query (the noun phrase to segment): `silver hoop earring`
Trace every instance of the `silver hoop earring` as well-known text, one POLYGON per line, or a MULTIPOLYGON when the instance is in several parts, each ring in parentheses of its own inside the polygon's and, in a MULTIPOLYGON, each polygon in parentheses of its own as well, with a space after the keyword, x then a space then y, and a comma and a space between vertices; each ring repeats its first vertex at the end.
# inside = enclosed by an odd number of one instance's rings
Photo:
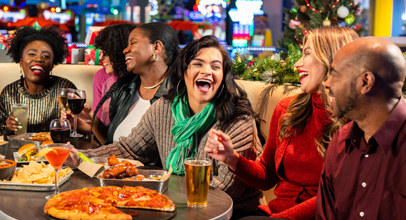
POLYGON ((158 56, 155 54, 153 54, 153 58, 155 62, 158 61, 158 56))

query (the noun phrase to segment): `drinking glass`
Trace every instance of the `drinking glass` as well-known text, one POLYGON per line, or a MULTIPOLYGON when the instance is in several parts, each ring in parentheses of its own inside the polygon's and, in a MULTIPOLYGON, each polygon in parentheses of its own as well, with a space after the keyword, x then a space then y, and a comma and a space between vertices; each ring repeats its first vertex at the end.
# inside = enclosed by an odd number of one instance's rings
POLYGON ((25 134, 27 133, 28 112, 28 104, 18 103, 14 103, 16 104, 12 104, 12 113, 18 120, 18 128, 15 132, 16 135, 25 134))
POLYGON ((68 101, 68 94, 69 90, 72 90, 69 88, 59 88, 58 91, 58 102, 60 106, 64 111, 68 111, 69 110, 68 101))
POLYGON ((59 194, 59 185, 58 180, 59 176, 59 171, 70 153, 73 146, 69 144, 58 143, 54 143, 54 144, 43 145, 39 146, 39 149, 48 148, 53 148, 49 152, 45 154, 45 157, 49 163, 54 168, 55 172, 55 193, 51 195, 49 195, 45 197, 47 200, 58 194, 59 194))
POLYGON ((54 143, 65 143, 67 142, 70 135, 70 124, 68 120, 66 119, 55 119, 51 121, 50 126, 50 134, 52 139, 54 143))
POLYGON ((188 207, 192 207, 199 208, 207 206, 207 198, 209 186, 210 177, 211 163, 209 160, 199 159, 192 157, 193 158, 188 158, 184 161, 186 181, 187 197, 187 203, 188 207))
POLYGON ((68 93, 68 104, 69 108, 74 115, 74 121, 73 132, 71 135, 71 137, 78 138, 83 137, 83 135, 77 133, 77 115, 82 111, 84 107, 84 103, 86 102, 86 94, 85 90, 73 89, 71 89, 68 93))

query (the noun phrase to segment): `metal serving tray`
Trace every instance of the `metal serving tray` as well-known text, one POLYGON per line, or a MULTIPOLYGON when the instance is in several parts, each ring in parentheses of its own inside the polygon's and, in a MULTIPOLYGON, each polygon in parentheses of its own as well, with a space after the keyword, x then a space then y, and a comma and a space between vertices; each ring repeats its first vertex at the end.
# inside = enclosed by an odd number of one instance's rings
POLYGON ((29 143, 33 143, 37 148, 42 142, 38 141, 32 141, 28 139, 36 133, 28 133, 26 134, 16 135, 8 136, 8 140, 11 148, 18 149, 22 146, 29 143))
MULTIPOLYGON (((0 182, 0 190, 15 190, 34 191, 51 191, 55 189, 55 184, 38 184, 20 183, 0 182)), ((72 171, 59 181, 59 186, 63 185, 66 182, 70 179, 70 177, 74 172, 72 171)), ((17 168, 16 172, 18 170, 17 168)))
MULTIPOLYGON (((32 161, 17 161, 22 158, 18 155, 18 152, 13 152, 14 160, 15 161, 19 164, 28 164, 32 161)), ((43 162, 47 164, 48 162, 43 156, 40 160, 36 160, 35 162, 39 162, 37 163, 43 162)))
MULTIPOLYGON (((116 179, 106 179, 101 177, 102 173, 102 171, 95 176, 98 178, 100 182, 100 186, 117 186, 122 187, 126 185, 127 186, 143 186, 143 187, 151 189, 156 190, 160 193, 162 193, 166 191, 168 187, 169 177, 168 179, 164 181, 160 180, 147 179, 139 181, 135 181, 116 179)), ((161 176, 168 172, 165 170, 157 170, 139 169, 140 173, 138 173, 143 175, 147 178, 151 176, 161 176)))

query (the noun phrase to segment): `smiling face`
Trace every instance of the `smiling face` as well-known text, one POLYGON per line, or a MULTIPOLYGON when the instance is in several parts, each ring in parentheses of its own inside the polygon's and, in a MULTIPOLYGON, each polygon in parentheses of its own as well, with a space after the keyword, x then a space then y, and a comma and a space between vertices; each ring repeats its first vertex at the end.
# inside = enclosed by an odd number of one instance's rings
POLYGON ((38 84, 42 84, 46 83, 49 78, 49 74, 53 67, 53 62, 54 54, 51 46, 43 41, 36 40, 27 44, 23 50, 22 55, 20 62, 20 66, 22 67, 26 80, 31 83, 38 84))
POLYGON ((103 53, 102 57, 103 63, 103 67, 105 68, 105 72, 108 74, 113 74, 114 72, 112 65, 110 61, 110 60, 109 56, 108 56, 103 53))
POLYGON ((125 54, 125 59, 127 67, 127 71, 132 72, 136 74, 140 74, 146 66, 153 62, 152 55, 153 57, 153 46, 150 41, 144 33, 144 31, 140 28, 136 28, 130 33, 128 41, 128 46, 124 49, 123 53, 125 54))
POLYGON ((324 77, 327 70, 323 65, 323 64, 318 61, 315 56, 313 46, 309 39, 305 44, 303 51, 303 55, 295 64, 295 68, 297 68, 299 73, 301 85, 301 91, 312 94, 315 93, 320 93, 320 87, 319 87, 322 82, 324 77))
POLYGON ((184 75, 185 85, 186 83, 189 104, 193 111, 196 106, 203 107, 212 101, 218 90, 221 84, 223 77, 223 59, 222 55, 218 49, 212 47, 201 49, 191 61, 184 75))

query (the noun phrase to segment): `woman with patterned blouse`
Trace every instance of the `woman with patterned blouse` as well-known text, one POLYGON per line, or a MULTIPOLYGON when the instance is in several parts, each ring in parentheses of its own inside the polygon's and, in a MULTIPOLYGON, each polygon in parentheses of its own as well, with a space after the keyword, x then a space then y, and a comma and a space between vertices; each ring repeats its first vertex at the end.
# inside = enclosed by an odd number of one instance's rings
POLYGON ((56 119, 60 117, 60 109, 57 98, 59 88, 76 88, 74 84, 68 80, 60 77, 54 76, 51 73, 54 66, 63 62, 68 52, 66 43, 66 39, 62 37, 58 29, 53 27, 46 27, 39 30, 27 26, 19 29, 9 42, 10 48, 8 52, 14 62, 20 63, 20 70, 21 78, 5 87, 0 94, 0 130, 2 133, 11 134, 18 129, 18 119, 13 116, 11 112, 11 106, 16 103, 21 103, 28 104, 28 117, 27 132, 35 132, 48 131, 51 120, 56 119))

